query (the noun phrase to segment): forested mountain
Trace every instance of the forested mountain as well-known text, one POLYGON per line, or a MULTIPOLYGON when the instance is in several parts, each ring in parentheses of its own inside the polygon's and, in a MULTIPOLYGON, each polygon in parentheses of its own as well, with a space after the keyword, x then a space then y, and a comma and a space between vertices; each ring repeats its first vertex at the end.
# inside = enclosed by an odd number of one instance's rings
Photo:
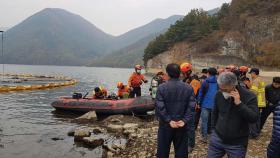
POLYGON ((25 64, 44 64, 67 65, 86 65, 90 58, 94 58, 107 50, 111 43, 114 37, 105 33, 78 15, 73 14, 64 10, 60 9, 47 8, 33 15, 14 27, 5 32, 5 59, 6 63, 25 64))
POLYGON ((162 66, 166 60, 174 56, 183 56, 179 59, 174 58, 169 62, 189 61, 195 63, 205 63, 206 66, 210 64, 214 65, 225 64, 244 64, 254 66, 258 66, 266 68, 280 68, 280 35, 279 31, 280 25, 280 0, 232 0, 231 4, 226 3, 222 5, 219 12, 215 14, 208 14, 202 10, 194 9, 181 20, 177 21, 176 24, 171 26, 166 33, 160 35, 154 40, 149 43, 145 50, 144 58, 145 64, 149 67, 155 67, 162 66))

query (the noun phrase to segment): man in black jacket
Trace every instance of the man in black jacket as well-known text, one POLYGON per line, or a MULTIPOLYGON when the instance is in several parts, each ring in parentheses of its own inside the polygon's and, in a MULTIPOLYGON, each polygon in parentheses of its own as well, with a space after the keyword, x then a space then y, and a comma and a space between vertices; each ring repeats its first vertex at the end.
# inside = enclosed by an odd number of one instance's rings
POLYGON ((212 112, 212 126, 215 127, 210 141, 207 158, 222 158, 226 154, 232 158, 245 158, 247 150, 248 141, 249 133, 249 123, 253 123, 257 121, 258 117, 258 111, 257 100, 256 95, 244 88, 238 85, 237 77, 233 73, 229 72, 223 72, 218 78, 219 91, 217 93, 215 99, 215 105, 212 112))
POLYGON ((167 82, 159 86, 157 91, 156 100, 156 113, 159 118, 158 142, 157 153, 158 158, 169 158, 170 146, 172 142, 175 149, 175 157, 180 158, 187 157, 188 145, 187 127, 189 121, 192 117, 191 111, 193 111, 195 104, 195 100, 194 93, 192 87, 186 84, 179 80, 180 73, 180 69, 179 65, 175 64, 169 64, 166 69, 168 74, 171 79, 167 82))
POLYGON ((201 73, 201 77, 198 79, 201 80, 201 82, 207 78, 208 74, 208 69, 204 69, 206 68, 202 69, 201 73))
POLYGON ((260 119, 261 125, 260 123, 260 128, 262 129, 268 117, 274 110, 280 100, 280 77, 274 77, 273 79, 273 83, 266 86, 265 89, 265 95, 267 103, 267 106, 262 110, 260 119))

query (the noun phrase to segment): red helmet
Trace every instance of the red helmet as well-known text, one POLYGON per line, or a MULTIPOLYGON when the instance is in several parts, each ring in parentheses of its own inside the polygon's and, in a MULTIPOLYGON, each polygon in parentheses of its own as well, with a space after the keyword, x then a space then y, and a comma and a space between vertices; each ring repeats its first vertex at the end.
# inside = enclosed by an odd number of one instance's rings
POLYGON ((180 68, 181 72, 185 73, 190 70, 192 69, 192 64, 188 63, 182 63, 180 66, 180 68))
POLYGON ((122 82, 118 82, 117 84, 117 88, 122 88, 124 86, 122 82))
POLYGON ((161 71, 157 73, 157 76, 162 75, 164 75, 164 72, 161 71))
POLYGON ((141 70, 142 68, 142 66, 140 65, 135 65, 134 69, 135 68, 137 70, 141 70))
POLYGON ((238 69, 238 67, 232 64, 227 66, 226 66, 225 70, 228 71, 233 72, 233 71, 238 69))
POLYGON ((247 66, 241 66, 239 69, 239 71, 243 73, 247 73, 249 69, 247 66))

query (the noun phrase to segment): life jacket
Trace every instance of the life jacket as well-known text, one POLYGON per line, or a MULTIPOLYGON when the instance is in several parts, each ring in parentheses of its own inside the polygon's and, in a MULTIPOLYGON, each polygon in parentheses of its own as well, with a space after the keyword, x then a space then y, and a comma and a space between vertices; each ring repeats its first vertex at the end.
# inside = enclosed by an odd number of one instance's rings
POLYGON ((103 99, 107 97, 107 93, 108 93, 106 89, 102 87, 100 87, 101 92, 102 93, 98 94, 95 93, 93 97, 95 98, 93 99, 103 99))
POLYGON ((121 98, 123 98, 124 94, 129 94, 130 91, 128 86, 126 85, 125 84, 123 88, 118 90, 118 96, 121 98))
POLYGON ((201 82, 197 80, 193 79, 190 84, 194 91, 195 97, 197 95, 199 90, 201 86, 201 82))
POLYGON ((136 73, 135 71, 130 77, 128 81, 128 86, 131 87, 140 87, 142 84, 144 80, 146 80, 144 76, 144 75, 136 73))
POLYGON ((251 91, 257 95, 258 105, 259 108, 266 107, 265 91, 265 82, 258 77, 257 78, 252 80, 252 82, 251 91))

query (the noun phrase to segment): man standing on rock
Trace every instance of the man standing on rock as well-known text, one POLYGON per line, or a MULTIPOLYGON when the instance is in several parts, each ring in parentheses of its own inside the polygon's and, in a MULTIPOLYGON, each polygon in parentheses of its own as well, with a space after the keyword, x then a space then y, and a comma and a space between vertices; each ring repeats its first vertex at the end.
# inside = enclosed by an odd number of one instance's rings
POLYGON ((142 73, 141 75, 142 66, 140 65, 135 65, 135 71, 130 77, 128 81, 128 85, 130 88, 130 96, 128 97, 133 98, 134 98, 136 94, 136 97, 140 97, 141 95, 141 86, 143 82, 146 83, 148 82, 148 79, 147 81, 142 73))
POLYGON ((219 86, 219 90, 216 94, 214 102, 214 107, 212 113, 212 125, 214 128, 209 145, 207 158, 222 158, 226 154, 231 158, 245 158, 246 155, 249 136, 249 123, 255 123, 258 119, 258 112, 257 99, 256 95, 251 92, 245 88, 238 85, 237 76, 231 72, 225 72, 220 74, 217 81, 219 86))
POLYGON ((192 116, 191 112, 195 105, 195 99, 192 87, 186 84, 179 80, 180 74, 180 69, 179 65, 175 64, 168 64, 166 70, 170 78, 169 81, 159 86, 157 91, 156 100, 156 114, 159 118, 159 122, 157 155, 158 158, 168 158, 170 150, 171 143, 173 143, 175 150, 175 157, 180 158, 187 157, 188 146, 187 125, 192 116))

